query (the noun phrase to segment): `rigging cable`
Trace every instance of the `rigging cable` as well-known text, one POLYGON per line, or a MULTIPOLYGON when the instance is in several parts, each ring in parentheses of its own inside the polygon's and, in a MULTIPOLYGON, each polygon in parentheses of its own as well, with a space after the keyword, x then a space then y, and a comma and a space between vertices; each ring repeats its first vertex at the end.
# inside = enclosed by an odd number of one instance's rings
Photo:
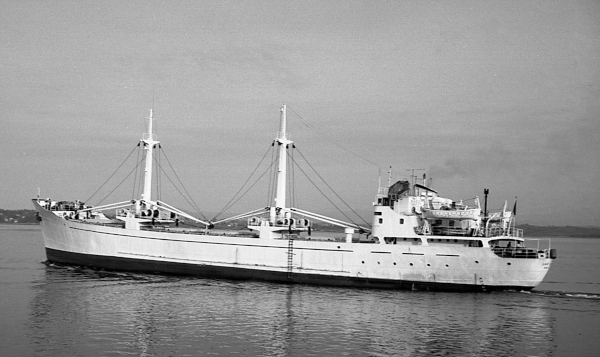
POLYGON ((326 139, 326 141, 331 143, 341 149, 377 167, 382 167, 382 166, 370 160, 365 158, 350 150, 344 147, 343 147, 335 142, 333 140, 329 139, 320 132, 312 128, 301 116, 288 106, 286 108, 296 115, 305 126, 315 133, 326 139))
POLYGON ((227 209, 231 207, 246 195, 264 176, 271 168, 274 164, 276 162, 272 162, 269 166, 255 181, 244 193, 233 202, 218 213, 213 219, 214 220, 222 213, 227 209))
POLYGON ((137 170, 137 168, 143 161, 139 161, 136 165, 122 181, 111 191, 96 205, 99 205, 107 198, 118 188, 122 185, 125 180, 130 177, 132 173, 137 170))
POLYGON ((125 159, 119 166, 109 177, 88 199, 84 202, 89 202, 96 194, 96 193, 102 189, 106 184, 117 172, 129 158, 135 150, 137 146, 138 147, 139 147, 139 143, 138 143, 129 154, 125 159))
POLYGON ((173 185, 176 189, 182 196, 204 219, 204 220, 208 220, 198 207, 194 201, 191 195, 190 195, 178 176, 166 154, 166 153, 163 148, 163 154, 179 183, 189 198, 189 199, 184 195, 181 192, 162 168, 159 163, 159 168, 160 166, 161 170, 173 185))
MULTIPOLYGON (((205 216, 203 214, 195 204, 195 202, 191 201, 190 202, 191 196, 189 200, 181 191, 162 167, 159 164, 159 168, 161 171, 167 178, 171 183, 175 189, 186 201, 190 206, 196 210, 198 214, 204 218, 204 220, 207 220, 205 216)), ((185 187, 182 186, 184 189, 185 191, 185 187)))
MULTIPOLYGON (((300 156, 304 159, 306 163, 332 192, 336 195, 338 199, 342 202, 357 216, 367 225, 372 226, 367 222, 342 199, 333 189, 313 167, 299 149, 297 150, 300 156)), ((298 167, 321 193, 348 219, 353 223, 356 224, 330 200, 314 183, 302 169, 298 164, 298 167)))
POLYGON ((351 222, 357 226, 359 225, 355 223, 354 223, 352 219, 349 217, 325 194, 316 184, 306 173, 302 168, 298 166, 300 170, 305 176, 321 194, 343 215, 351 222))
POLYGON ((247 194, 250 189, 255 186, 258 181, 266 174, 266 172, 270 170, 274 163, 273 160, 270 165, 246 191, 246 192, 236 199, 238 195, 250 180, 258 169, 271 149, 269 147, 255 168, 244 183, 240 188, 229 201, 215 216, 211 221, 215 221, 217 217, 236 203, 243 197, 247 194))
POLYGON ((295 185, 295 175, 293 154, 294 154, 295 145, 292 142, 291 146, 292 144, 291 150, 288 151, 288 155, 291 159, 291 162, 288 163, 289 170, 291 174, 290 185, 290 194, 291 198, 290 202, 290 206, 296 206, 295 185))
MULTIPOLYGON (((134 176, 132 194, 131 198, 132 200, 136 197, 139 197, 139 191, 137 195, 136 194, 136 185, 138 181, 137 178, 138 177, 137 166, 136 167, 136 172, 134 176)), ((140 143, 138 143, 137 148, 138 146, 138 151, 136 163, 140 161, 141 148, 140 150, 140 143)))
MULTIPOLYGON (((158 200, 162 200, 162 187, 161 176, 158 174, 161 173, 157 171, 156 174, 156 181, 157 196, 158 200)), ((156 144, 158 145, 158 149, 157 151, 158 155, 157 159, 159 167, 161 166, 161 161, 162 147, 160 144, 156 144)))
MULTIPOLYGON (((276 175, 277 173, 274 166, 271 166, 272 170, 269 176, 269 185, 267 195, 267 200, 266 207, 270 207, 272 204, 274 199, 275 193, 275 187, 276 175)), ((277 141, 273 141, 272 145, 272 151, 271 162, 275 162, 275 160, 278 160, 279 156, 279 150, 275 150, 275 142, 277 141)))

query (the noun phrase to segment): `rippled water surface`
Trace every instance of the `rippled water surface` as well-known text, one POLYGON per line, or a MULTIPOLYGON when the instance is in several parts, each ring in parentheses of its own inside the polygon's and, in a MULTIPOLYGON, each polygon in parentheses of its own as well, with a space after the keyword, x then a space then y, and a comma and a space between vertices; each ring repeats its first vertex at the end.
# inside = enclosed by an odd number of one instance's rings
POLYGON ((530 293, 509 292, 495 293, 446 293, 352 289, 173 277, 157 275, 127 274, 98 271, 86 268, 46 265, 41 234, 36 226, 0 226, 0 356, 200 356, 205 355, 280 356, 596 356, 600 348, 600 280, 597 273, 600 269, 600 239, 553 239, 552 243, 559 255, 544 283, 530 293))

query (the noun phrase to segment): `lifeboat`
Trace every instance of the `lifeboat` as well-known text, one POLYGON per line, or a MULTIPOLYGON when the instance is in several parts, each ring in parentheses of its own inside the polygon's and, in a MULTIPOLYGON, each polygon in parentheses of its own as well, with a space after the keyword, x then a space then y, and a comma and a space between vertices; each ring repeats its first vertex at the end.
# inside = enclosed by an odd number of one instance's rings
POLYGON ((423 207, 421 209, 423 218, 430 219, 441 219, 464 220, 478 220, 480 217, 481 209, 477 208, 469 209, 454 210, 450 209, 449 210, 439 209, 428 209, 423 207))

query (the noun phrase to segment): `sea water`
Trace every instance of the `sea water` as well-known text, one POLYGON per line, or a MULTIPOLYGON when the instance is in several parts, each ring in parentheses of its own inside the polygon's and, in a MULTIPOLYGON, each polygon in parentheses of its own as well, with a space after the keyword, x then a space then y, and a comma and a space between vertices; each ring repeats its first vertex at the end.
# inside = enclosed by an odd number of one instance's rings
POLYGON ((2 225, 0 229, 0 356, 363 356, 597 356, 600 349, 600 239, 556 238, 550 242, 559 253, 544 282, 531 292, 453 293, 322 287, 307 285, 290 285, 251 281, 233 281, 99 271, 93 269, 46 264, 41 232, 38 226, 2 225))

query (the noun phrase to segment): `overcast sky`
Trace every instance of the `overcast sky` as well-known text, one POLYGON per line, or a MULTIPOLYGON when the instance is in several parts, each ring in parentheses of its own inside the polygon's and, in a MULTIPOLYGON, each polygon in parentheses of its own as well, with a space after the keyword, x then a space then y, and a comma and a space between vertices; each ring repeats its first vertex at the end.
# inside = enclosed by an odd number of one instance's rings
MULTIPOLYGON (((149 108, 154 107, 158 136, 172 165, 202 211, 218 212, 245 181, 277 135, 280 105, 288 104, 291 136, 300 151, 347 203, 360 212, 371 212, 381 168, 386 183, 388 166, 392 166, 394 180, 408 178, 410 169, 424 169, 442 196, 459 200, 483 195, 484 186, 490 189, 490 208, 500 208, 506 199, 511 206, 518 195, 518 222, 553 225, 600 225, 600 1, 76 1, 7 1, 0 1, 0 172, 1 182, 0 209, 32 208, 30 201, 40 188, 43 197, 86 200, 102 185, 135 146, 144 131, 149 108)), ((304 183, 294 192, 299 206, 330 212, 304 183)), ((266 206, 267 198, 260 198, 234 211, 266 206)), ((179 206, 182 199, 162 196, 163 200, 179 206)), ((131 199, 131 184, 126 197, 115 197, 112 201, 131 199)))

